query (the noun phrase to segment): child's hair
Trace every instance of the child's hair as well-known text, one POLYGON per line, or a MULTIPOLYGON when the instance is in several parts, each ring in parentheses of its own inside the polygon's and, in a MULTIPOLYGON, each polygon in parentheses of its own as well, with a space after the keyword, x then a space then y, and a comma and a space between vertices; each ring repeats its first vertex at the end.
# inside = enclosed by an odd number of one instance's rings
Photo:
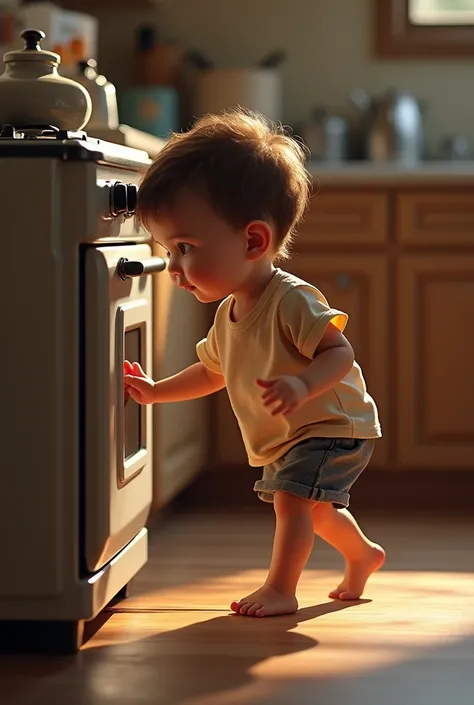
POLYGON ((306 152, 304 147, 288 134, 281 125, 276 125, 257 113, 238 109, 215 115, 208 115, 199 119, 189 131, 172 135, 145 174, 140 185, 136 218, 148 229, 154 218, 171 206, 178 193, 184 186, 206 197, 215 213, 237 228, 243 227, 252 220, 263 220, 274 226, 277 251, 276 259, 288 258, 293 235, 307 208, 312 188, 312 180, 305 167, 306 152))

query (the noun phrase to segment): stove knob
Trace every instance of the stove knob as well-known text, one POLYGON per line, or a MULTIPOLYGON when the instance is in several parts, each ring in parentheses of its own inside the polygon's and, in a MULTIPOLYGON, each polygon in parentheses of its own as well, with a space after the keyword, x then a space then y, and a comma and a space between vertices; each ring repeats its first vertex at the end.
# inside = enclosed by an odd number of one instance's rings
POLYGON ((116 216, 126 214, 128 209, 127 202, 127 189, 126 185, 120 182, 116 182, 112 187, 111 191, 111 195, 110 210, 112 216, 116 216))
POLYGON ((0 133, 0 137, 6 138, 9 139, 15 139, 16 135, 15 127, 12 125, 8 124, 1 126, 0 133))
POLYGON ((138 189, 136 185, 132 184, 127 184, 127 215, 132 216, 136 213, 138 194, 138 189))

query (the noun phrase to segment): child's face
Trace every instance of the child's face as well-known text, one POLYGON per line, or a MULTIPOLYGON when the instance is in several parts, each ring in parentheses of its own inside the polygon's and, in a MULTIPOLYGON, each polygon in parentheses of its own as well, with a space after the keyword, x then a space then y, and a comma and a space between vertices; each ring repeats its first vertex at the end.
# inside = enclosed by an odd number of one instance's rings
POLYGON ((153 238, 166 250, 169 258, 168 270, 174 282, 179 286, 192 292, 199 301, 206 303, 223 299, 241 288, 250 272, 252 261, 248 254, 247 238, 244 232, 238 230, 214 213, 206 199, 188 191, 184 191, 178 195, 172 208, 155 219, 152 229, 153 238))

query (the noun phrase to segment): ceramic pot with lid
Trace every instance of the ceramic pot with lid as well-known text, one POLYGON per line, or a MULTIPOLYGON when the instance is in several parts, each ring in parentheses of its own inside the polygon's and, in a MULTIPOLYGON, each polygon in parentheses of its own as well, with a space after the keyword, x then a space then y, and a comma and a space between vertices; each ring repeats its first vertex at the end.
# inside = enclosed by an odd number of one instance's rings
POLYGON ((5 71, 0 77, 0 124, 12 124, 18 127, 24 127, 36 125, 51 125, 61 129, 75 131, 82 129, 87 123, 91 115, 92 108, 90 95, 82 85, 59 74, 58 69, 61 60, 58 54, 41 49, 40 43, 45 37, 44 32, 34 29, 22 31, 21 35, 25 42, 25 47, 21 50, 8 52, 4 55, 5 71))

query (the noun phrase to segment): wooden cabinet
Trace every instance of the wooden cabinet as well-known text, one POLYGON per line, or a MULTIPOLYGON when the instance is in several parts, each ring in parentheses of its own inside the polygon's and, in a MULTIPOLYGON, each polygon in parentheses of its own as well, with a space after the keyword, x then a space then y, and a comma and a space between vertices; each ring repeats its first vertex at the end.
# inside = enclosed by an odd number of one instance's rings
POLYGON ((211 446, 213 451, 210 462, 227 465, 247 465, 248 461, 240 430, 230 404, 226 390, 223 390, 214 395, 213 401, 214 405, 214 414, 211 420, 212 437, 211 446))
POLYGON ((399 465, 406 467, 446 468, 449 483, 449 470, 465 468, 474 469, 474 254, 447 256, 440 254, 401 256, 398 269, 397 351, 396 375, 397 383, 397 452, 399 465))
POLYGON ((468 191, 451 192, 441 191, 425 191, 399 192, 396 197, 396 216, 397 238, 402 244, 432 248, 439 246, 469 246, 474 247, 474 193, 472 189, 468 191))
POLYGON ((322 245, 329 245, 342 244, 357 246, 361 244, 377 244, 385 241, 388 235, 388 197, 386 193, 375 191, 365 191, 357 194, 344 192, 317 193, 313 196, 312 205, 300 229, 297 241, 297 247, 308 245, 312 248, 322 245))
POLYGON ((377 443, 372 462, 373 466, 382 467, 388 463, 388 445, 390 433, 390 425, 388 421, 388 380, 389 376, 388 357, 388 275, 386 258, 382 255, 321 255, 309 253, 304 256, 297 257, 288 264, 288 270, 317 287, 322 291, 330 305, 347 313, 349 318, 345 332, 354 349, 356 358, 362 368, 369 392, 377 403, 384 432, 384 438, 377 443))
MULTIPOLYGON (((448 483, 450 470, 474 470, 474 278, 474 177, 471 185, 422 187, 414 184, 410 187, 393 181, 380 189, 333 187, 314 196, 309 214, 296 240, 293 258, 282 266, 317 286, 332 305, 347 312, 350 319, 346 330, 366 379, 369 392, 378 404, 384 437, 377 445, 370 467, 408 472, 420 469, 446 470, 448 483)), ((225 395, 220 396, 215 417, 217 432, 217 459, 222 463, 244 464, 246 460, 238 428, 225 395)))

